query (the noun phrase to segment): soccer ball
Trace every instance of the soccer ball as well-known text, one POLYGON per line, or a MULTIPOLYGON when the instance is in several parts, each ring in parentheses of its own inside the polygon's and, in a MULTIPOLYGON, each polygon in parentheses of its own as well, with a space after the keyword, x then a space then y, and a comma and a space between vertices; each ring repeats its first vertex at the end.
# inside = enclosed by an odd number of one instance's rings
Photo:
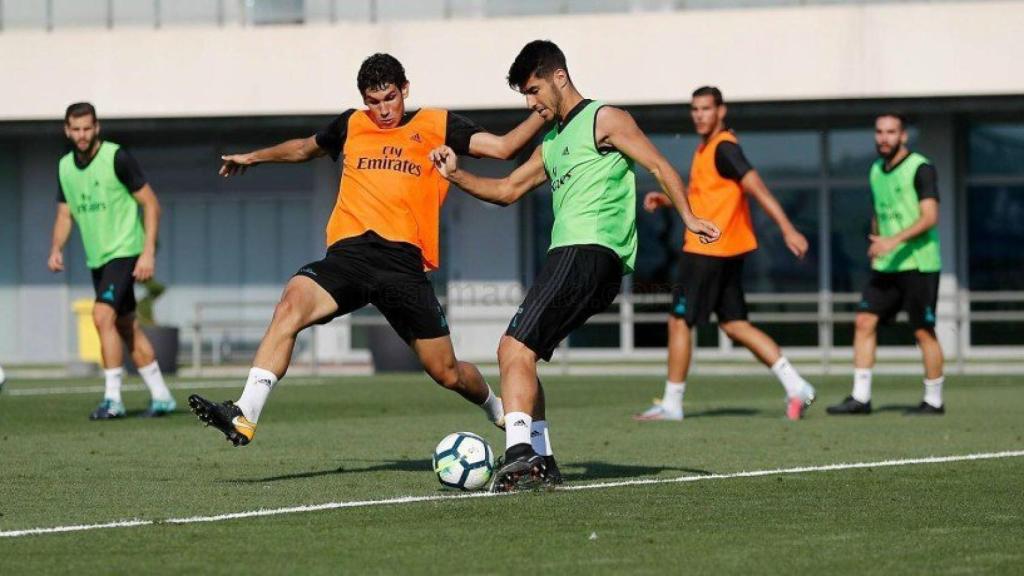
POLYGON ((441 484, 447 487, 466 491, 482 489, 492 476, 494 466, 492 449, 483 438, 475 434, 466 432, 456 432, 446 436, 435 448, 432 460, 434 470, 441 484))

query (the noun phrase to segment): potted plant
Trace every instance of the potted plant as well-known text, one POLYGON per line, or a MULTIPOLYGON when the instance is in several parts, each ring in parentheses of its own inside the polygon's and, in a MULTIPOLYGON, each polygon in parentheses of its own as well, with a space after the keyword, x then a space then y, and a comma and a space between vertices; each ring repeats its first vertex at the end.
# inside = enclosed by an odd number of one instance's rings
POLYGON ((154 316, 154 306, 157 299, 166 291, 166 287, 153 278, 141 284, 147 292, 137 303, 136 315, 143 331, 152 344, 156 358, 163 374, 175 374, 178 367, 179 337, 179 327, 157 325, 154 316))

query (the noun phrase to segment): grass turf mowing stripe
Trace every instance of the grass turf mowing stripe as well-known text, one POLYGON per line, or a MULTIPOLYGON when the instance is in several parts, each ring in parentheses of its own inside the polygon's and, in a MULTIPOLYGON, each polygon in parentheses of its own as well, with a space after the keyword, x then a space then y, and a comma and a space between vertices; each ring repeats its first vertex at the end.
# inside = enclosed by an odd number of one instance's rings
MULTIPOLYGON (((25 529, 0 532, 0 538, 12 538, 37 535, 166 524, 189 524, 206 523, 248 518, 351 508, 391 505, 500 496, 510 495, 478 492, 466 494, 397 497, 388 499, 338 502, 258 510, 207 516, 196 516, 153 520, 133 519, 101 523, 25 529)), ((743 478, 750 478, 777 475, 835 471, 883 467, 891 467, 1024 457, 1024 450, 1006 451, 854 463, 846 463, 718 474, 690 475, 664 479, 648 479, 578 485, 561 487, 557 490, 591 490, 621 487, 743 478)))

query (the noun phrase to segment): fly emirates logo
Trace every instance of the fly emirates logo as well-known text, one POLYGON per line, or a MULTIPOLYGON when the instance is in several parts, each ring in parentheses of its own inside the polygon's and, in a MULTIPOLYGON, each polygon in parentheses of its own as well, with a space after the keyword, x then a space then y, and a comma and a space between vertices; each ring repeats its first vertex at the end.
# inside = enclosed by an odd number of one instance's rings
POLYGON ((357 160, 357 169, 362 170, 380 170, 393 171, 414 176, 421 176, 422 172, 422 167, 409 159, 403 158, 403 148, 395 146, 384 146, 381 151, 381 155, 377 157, 359 157, 357 160))

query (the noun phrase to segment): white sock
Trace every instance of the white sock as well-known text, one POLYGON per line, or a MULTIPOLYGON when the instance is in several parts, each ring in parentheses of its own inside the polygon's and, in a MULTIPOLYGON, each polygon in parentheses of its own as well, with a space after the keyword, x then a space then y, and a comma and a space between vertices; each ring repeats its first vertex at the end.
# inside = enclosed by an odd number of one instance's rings
POLYGON ((942 407, 943 403, 942 391, 944 382, 944 376, 941 376, 935 379, 924 379, 924 401, 932 406, 936 408, 942 407))
POLYGON ((549 456, 553 454, 550 443, 547 421, 543 420, 533 421, 531 428, 531 443, 534 451, 541 456, 549 456))
POLYGON ((245 387, 241 396, 235 404, 239 407, 246 418, 252 422, 256 423, 271 391, 278 379, 272 372, 256 367, 251 367, 245 387))
POLYGON ((110 400, 118 402, 122 402, 121 391, 123 375, 124 372, 123 367, 118 367, 104 370, 105 384, 105 389, 104 398, 110 400))
POLYGON ((489 421, 492 422, 499 422, 504 415, 502 402, 500 398, 495 395, 488 385, 488 396, 486 400, 479 405, 485 412, 489 421))
POLYGON ((681 382, 674 382, 667 380, 665 384, 665 388, 661 402, 661 407, 666 411, 676 413, 682 412, 682 406, 685 390, 685 381, 681 382))
POLYGON ((524 444, 531 445, 532 420, 531 416, 523 412, 512 412, 506 414, 506 450, 518 444, 524 444))
POLYGON ((786 357, 782 356, 770 368, 784 387, 786 393, 789 398, 800 398, 805 397, 809 389, 813 390, 809 383, 802 378, 786 357))
POLYGON ((872 373, 871 369, 861 369, 859 368, 854 370, 854 379, 852 397, 859 402, 866 403, 870 401, 871 397, 871 391, 872 373))
POLYGON ((147 366, 138 368, 138 370, 151 394, 152 400, 165 401, 172 400, 172 396, 164 381, 158 362, 155 360, 147 366))

